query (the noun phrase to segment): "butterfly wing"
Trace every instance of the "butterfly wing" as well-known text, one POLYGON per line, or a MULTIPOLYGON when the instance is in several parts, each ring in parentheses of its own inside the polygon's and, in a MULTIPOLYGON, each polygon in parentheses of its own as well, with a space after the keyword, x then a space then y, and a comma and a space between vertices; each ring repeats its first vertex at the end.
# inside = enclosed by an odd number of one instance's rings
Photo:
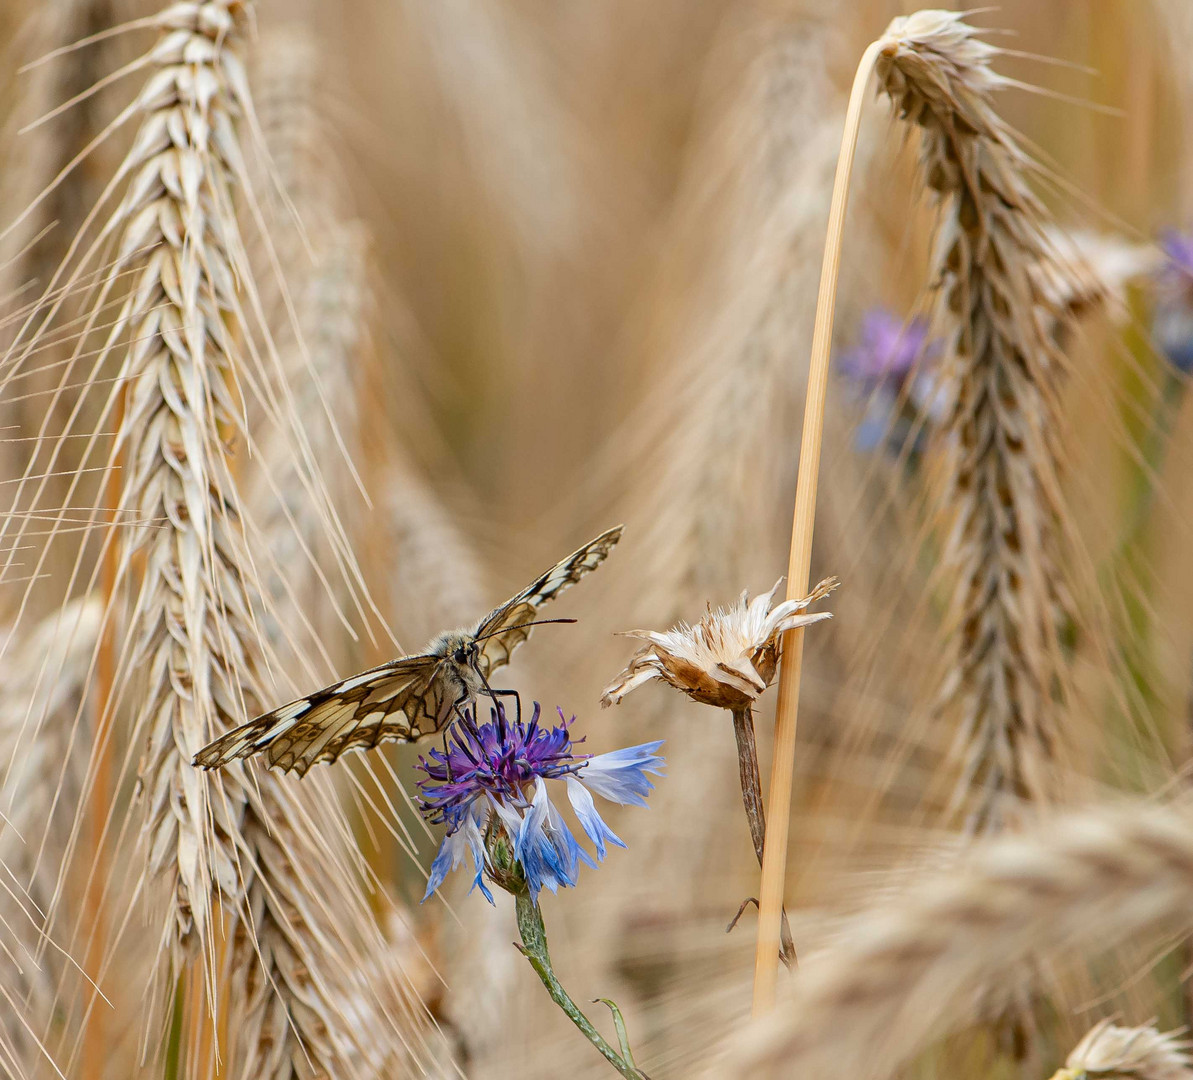
POLYGON ((486 678, 491 671, 508 663, 513 651, 530 636, 531 628, 521 625, 534 620, 538 609, 602 563, 621 537, 623 526, 619 525, 602 533, 547 571, 526 588, 490 613, 478 626, 474 636, 485 639, 480 646, 479 666, 486 678))
POLYGON ((403 657, 343 680, 277 708, 220 737, 195 755, 194 763, 205 768, 217 768, 233 760, 263 753, 271 766, 305 775, 314 763, 334 760, 350 749, 369 749, 385 741, 412 742, 439 729, 444 709, 445 687, 437 676, 442 658, 426 654, 403 657))

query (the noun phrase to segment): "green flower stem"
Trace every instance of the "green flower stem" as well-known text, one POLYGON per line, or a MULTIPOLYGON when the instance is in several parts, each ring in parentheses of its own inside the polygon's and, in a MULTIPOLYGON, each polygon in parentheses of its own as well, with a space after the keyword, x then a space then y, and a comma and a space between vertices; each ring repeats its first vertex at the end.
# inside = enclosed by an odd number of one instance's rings
POLYGON ((538 905, 526 894, 518 894, 516 898, 517 924, 523 944, 520 950, 529 961, 552 999, 602 1055, 627 1080, 649 1080, 647 1076, 635 1067, 627 1051, 625 1059, 610 1046, 575 1004, 556 978, 550 960, 544 924, 538 905))

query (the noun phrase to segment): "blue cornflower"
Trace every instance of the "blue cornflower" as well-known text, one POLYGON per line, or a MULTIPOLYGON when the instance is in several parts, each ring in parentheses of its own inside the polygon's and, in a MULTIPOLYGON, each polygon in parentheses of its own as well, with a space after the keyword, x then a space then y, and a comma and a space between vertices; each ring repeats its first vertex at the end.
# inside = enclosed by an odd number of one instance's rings
POLYGON ((1171 230, 1162 235, 1161 245, 1166 261, 1158 276, 1159 287, 1153 321, 1153 337, 1173 365, 1186 375, 1193 373, 1193 236, 1171 230))
POLYGON ((1193 236, 1171 229, 1165 231, 1161 237, 1160 246, 1167 260, 1161 274, 1174 286, 1181 286, 1187 289, 1193 286, 1193 236))
POLYGON ((841 354, 838 365, 844 375, 871 388, 880 384, 901 384, 921 360, 932 359, 939 345, 929 341, 927 323, 922 317, 905 322, 883 307, 873 307, 863 315, 858 343, 841 354))
POLYGON ((447 825, 447 832, 432 865, 424 901, 469 854, 475 870, 474 884, 492 902, 493 898, 483 879, 486 874, 504 884, 510 867, 493 865, 495 845, 512 844, 512 857, 533 901, 543 887, 552 891, 576 884, 580 864, 597 865, 590 854, 581 846, 549 797, 546 780, 562 780, 576 818, 595 848, 597 861, 604 858, 608 844, 626 846, 601 818, 591 793, 620 804, 642 805, 653 786, 646 774, 661 774, 660 740, 600 755, 575 754, 569 730, 571 723, 559 709, 560 724, 541 728, 539 703, 535 703, 530 723, 509 721, 500 703, 491 712, 491 722, 476 727, 471 711, 452 727, 445 751, 433 750, 415 766, 426 775, 420 782, 420 808, 431 823, 447 825))
POLYGON ((883 307, 873 307, 863 315, 857 344, 841 353, 837 363, 839 369, 855 386, 865 410, 855 434, 855 442, 859 450, 870 451, 884 446, 897 455, 913 431, 922 434, 922 429, 936 420, 945 407, 940 379, 935 364, 940 352, 940 342, 929 339, 927 322, 921 318, 904 321, 883 307))

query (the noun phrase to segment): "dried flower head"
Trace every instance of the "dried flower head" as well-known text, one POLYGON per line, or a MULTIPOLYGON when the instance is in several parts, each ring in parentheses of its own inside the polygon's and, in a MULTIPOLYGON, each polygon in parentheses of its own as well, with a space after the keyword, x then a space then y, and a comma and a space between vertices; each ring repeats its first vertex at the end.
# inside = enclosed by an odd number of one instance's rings
POLYGON ((1059 1071, 1053 1080, 1094 1080, 1191 1080, 1193 1069, 1188 1052, 1189 1044, 1176 1038, 1175 1033, 1161 1033, 1152 1025, 1130 1028, 1113 1025, 1110 1020, 1102 1020, 1088 1032, 1069 1055, 1065 1069, 1059 1071))
POLYGON ((751 601, 744 590, 736 605, 711 611, 695 625, 681 623, 667 632, 631 631, 626 634, 650 641, 602 693, 602 705, 618 704, 626 694, 651 679, 660 678, 699 702, 728 709, 742 709, 758 698, 772 681, 777 669, 780 635, 789 630, 831 618, 831 612, 805 613, 806 607, 832 592, 839 583, 835 577, 823 581, 807 596, 771 605, 782 581, 776 583, 770 592, 751 601))
POLYGON ((544 886, 551 891, 576 884, 580 862, 595 867, 594 860, 576 839, 549 798, 546 780, 564 780, 571 807, 601 861, 609 843, 625 846, 596 810, 592 792, 621 805, 642 805, 653 786, 646 774, 660 774, 663 762, 656 752, 663 743, 656 741, 596 756, 575 754, 569 728, 575 717, 548 728, 539 726, 540 706, 535 703, 531 722, 509 721, 500 703, 491 711, 491 721, 477 728, 470 710, 454 725, 444 751, 433 750, 415 766, 422 771, 420 809, 432 824, 446 823, 448 830, 432 866, 424 900, 471 853, 475 870, 474 884, 493 902, 482 876, 515 893, 527 891, 533 901, 544 886))

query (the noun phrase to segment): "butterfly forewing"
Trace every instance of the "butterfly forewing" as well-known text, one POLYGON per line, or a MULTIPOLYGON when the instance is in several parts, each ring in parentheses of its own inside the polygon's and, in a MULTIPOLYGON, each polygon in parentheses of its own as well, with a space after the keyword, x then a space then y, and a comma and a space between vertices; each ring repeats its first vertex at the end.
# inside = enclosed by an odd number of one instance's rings
POLYGON ((513 651, 530 636, 531 627, 523 625, 533 621, 539 608, 601 564, 621 537, 622 527, 618 526, 604 532, 544 573, 530 585, 485 617, 477 627, 476 637, 482 639, 479 663, 486 677, 494 670, 508 663, 513 651))
POLYGON ((442 730, 453 714, 453 708, 471 699, 479 683, 471 664, 457 659, 479 643, 474 666, 485 676, 508 662, 514 649, 528 638, 537 609, 601 564, 621 536, 621 526, 606 531, 540 576, 536 581, 486 616, 474 631, 454 631, 436 638, 423 654, 399 658, 284 705, 224 735, 195 755, 194 764, 213 769, 236 759, 263 753, 271 766, 304 775, 314 763, 334 760, 350 749, 370 749, 385 741, 411 742, 442 730))
POLYGON ((263 752, 270 765, 302 775, 316 762, 333 760, 349 749, 370 748, 387 741, 410 742, 439 728, 444 707, 435 675, 441 659, 428 654, 401 658, 342 681, 280 707, 231 732, 204 748, 195 758, 195 763, 212 769, 235 759, 263 752))

